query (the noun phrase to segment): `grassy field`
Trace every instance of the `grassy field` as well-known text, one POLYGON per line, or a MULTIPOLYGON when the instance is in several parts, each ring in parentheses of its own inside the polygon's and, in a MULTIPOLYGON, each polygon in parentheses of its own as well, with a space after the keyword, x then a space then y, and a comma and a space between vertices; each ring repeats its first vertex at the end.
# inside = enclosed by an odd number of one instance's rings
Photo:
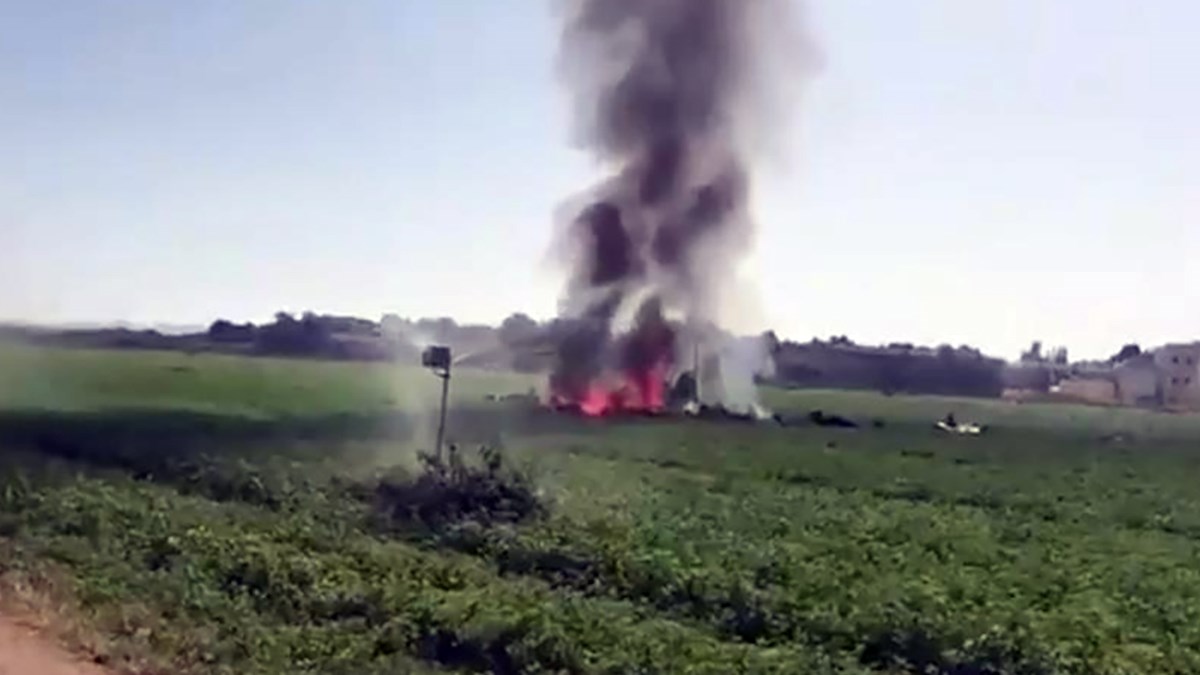
POLYGON ((1135 411, 835 392, 763 392, 775 410, 799 417, 816 408, 865 421, 862 430, 651 419, 601 423, 556 416, 521 403, 486 401, 486 394, 521 393, 538 383, 522 376, 462 371, 455 381, 452 434, 472 461, 477 443, 502 448, 507 468, 474 471, 504 484, 530 479, 543 508, 517 523, 482 510, 439 518, 380 511, 381 486, 418 484, 422 470, 413 450, 426 440, 438 381, 416 368, 154 353, 59 351, 7 346, 0 356, 0 606, 18 601, 51 611, 89 651, 118 671, 149 673, 567 672, 572 673, 1200 673, 1200 500, 1194 477, 1200 467, 1200 419, 1135 411), (982 438, 940 436, 930 424, 951 410, 959 417, 993 425, 982 438))
MULTIPOLYGON (((0 343, 0 407, 7 409, 45 409, 79 411, 121 408, 164 409, 257 417, 312 416, 348 413, 363 415, 430 405, 435 401, 441 382, 420 367, 261 358, 170 352, 55 350, 0 343)), ((475 372, 455 382, 455 403, 474 403, 487 393, 521 393, 537 383, 529 377, 515 374, 475 372)))

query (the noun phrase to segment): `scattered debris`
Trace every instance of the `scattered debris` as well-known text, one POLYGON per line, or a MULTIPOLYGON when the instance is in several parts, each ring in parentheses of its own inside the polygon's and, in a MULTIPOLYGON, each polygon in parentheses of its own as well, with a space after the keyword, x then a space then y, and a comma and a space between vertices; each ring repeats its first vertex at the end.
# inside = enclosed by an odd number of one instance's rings
POLYGON ((516 402, 539 403, 540 399, 535 389, 525 393, 488 394, 487 394, 484 399, 491 402, 516 402))
POLYGON ((825 427, 856 429, 860 426, 854 421, 839 415, 827 415, 820 409, 810 412, 808 417, 809 421, 818 426, 825 427))
POLYGON ((744 422, 753 422, 757 421, 757 417, 751 412, 743 412, 731 410, 721 405, 710 406, 710 405, 701 404, 694 408, 693 416, 700 419, 711 420, 724 420, 744 422))
POLYGON ((675 381, 668 393, 668 397, 667 401, 669 406, 686 410, 687 406, 695 406, 699 395, 695 376, 692 371, 688 371, 681 374, 675 381))
POLYGON ((977 424, 972 422, 958 423, 952 411, 943 419, 934 424, 935 428, 947 433, 952 433, 960 435, 980 435, 987 430, 987 426, 977 424))

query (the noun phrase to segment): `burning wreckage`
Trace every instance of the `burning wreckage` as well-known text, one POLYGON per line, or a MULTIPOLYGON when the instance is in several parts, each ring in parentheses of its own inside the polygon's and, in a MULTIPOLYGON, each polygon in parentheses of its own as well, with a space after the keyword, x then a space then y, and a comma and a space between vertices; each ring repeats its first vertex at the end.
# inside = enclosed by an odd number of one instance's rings
POLYGON ((710 355, 701 367, 699 345, 693 345, 691 370, 682 369, 675 356, 686 351, 675 327, 663 317, 660 304, 652 300, 641 305, 632 330, 616 336, 608 335, 605 321, 571 321, 556 339, 556 353, 559 359, 548 381, 548 402, 552 408, 589 417, 682 415, 752 421, 772 418, 771 414, 753 400, 740 408, 729 405, 721 374, 721 364, 730 362, 730 356, 710 355))
POLYGON ((737 284, 737 269, 754 239, 750 202, 752 150, 760 143, 778 93, 763 91, 763 85, 780 79, 763 76, 773 58, 790 56, 790 46, 802 46, 799 34, 789 32, 790 0, 576 0, 568 3, 560 54, 561 71, 573 102, 579 141, 610 174, 567 207, 558 251, 569 272, 562 302, 549 397, 552 406, 586 415, 661 414, 671 410, 752 419, 769 416, 756 401, 753 368, 727 344, 711 344, 725 310, 745 299, 728 297, 737 284), (693 363, 690 396, 681 361, 690 345, 693 363), (702 346, 706 347, 704 368, 698 362, 702 346))

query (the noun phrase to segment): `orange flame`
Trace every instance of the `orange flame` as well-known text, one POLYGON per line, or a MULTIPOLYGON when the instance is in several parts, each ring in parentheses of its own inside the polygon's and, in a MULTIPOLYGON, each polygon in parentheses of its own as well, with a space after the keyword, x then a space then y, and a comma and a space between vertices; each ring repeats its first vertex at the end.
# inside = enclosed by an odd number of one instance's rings
POLYGON ((588 417, 600 417, 624 413, 637 414, 652 414, 662 412, 665 408, 665 379, 670 368, 664 361, 644 370, 623 372, 617 377, 600 378, 590 384, 582 394, 575 398, 564 392, 557 392, 553 397, 554 404, 559 407, 569 407, 588 417))

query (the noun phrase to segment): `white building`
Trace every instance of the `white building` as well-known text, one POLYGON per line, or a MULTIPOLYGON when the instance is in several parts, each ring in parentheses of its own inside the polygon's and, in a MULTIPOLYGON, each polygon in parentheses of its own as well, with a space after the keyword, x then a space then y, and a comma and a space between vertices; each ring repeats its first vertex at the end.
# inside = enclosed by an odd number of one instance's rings
POLYGON ((1187 343, 1183 344, 1168 344, 1153 352, 1154 364, 1160 372, 1163 405, 1172 408, 1194 408, 1200 406, 1200 343, 1187 343))
POLYGON ((1178 409, 1200 409, 1200 343, 1178 343, 1167 345, 1124 361, 1113 370, 1119 401, 1124 405, 1178 409))

